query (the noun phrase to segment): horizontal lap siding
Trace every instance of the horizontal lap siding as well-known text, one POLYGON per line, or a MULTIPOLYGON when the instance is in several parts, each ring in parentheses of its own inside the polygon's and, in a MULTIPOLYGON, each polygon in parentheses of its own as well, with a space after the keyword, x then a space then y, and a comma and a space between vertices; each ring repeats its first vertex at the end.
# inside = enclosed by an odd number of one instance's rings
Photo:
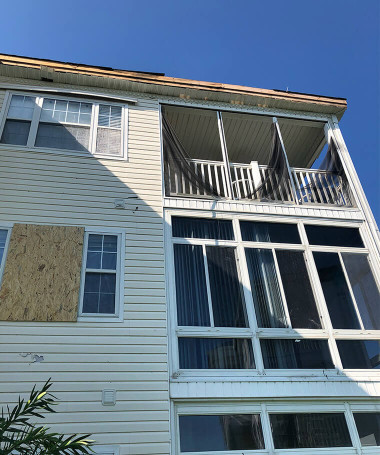
MULTIPOLYGON (((105 160, 59 153, 13 150, 2 145, 0 152, 0 221, 11 222, 126 228, 125 274, 124 287, 125 299, 123 323, 16 323, 0 322, 0 403, 15 402, 19 393, 27 394, 35 383, 40 385, 51 376, 54 383, 53 391, 60 401, 56 415, 48 416, 47 422, 61 432, 91 432, 99 444, 119 444, 121 454, 167 454, 169 450, 169 403, 168 392, 166 311, 161 178, 161 164, 158 103, 143 99, 137 106, 130 106, 129 114, 128 161, 105 160), (105 388, 116 389, 117 401, 115 407, 104 407, 101 403, 101 391, 105 388), (114 199, 126 199, 126 210, 114 209, 114 199), (33 353, 44 357, 42 362, 32 363, 33 353)), ((0 107, 5 93, 0 90, 0 107)))

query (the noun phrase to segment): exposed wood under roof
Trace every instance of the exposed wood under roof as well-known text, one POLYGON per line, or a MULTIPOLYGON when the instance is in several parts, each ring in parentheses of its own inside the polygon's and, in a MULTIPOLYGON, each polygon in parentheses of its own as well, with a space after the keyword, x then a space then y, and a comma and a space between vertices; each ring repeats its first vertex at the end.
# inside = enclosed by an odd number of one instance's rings
POLYGON ((80 85, 88 85, 126 90, 132 90, 161 95, 185 97, 187 99, 198 99, 225 102, 235 104, 313 112, 324 114, 334 114, 340 119, 348 105, 344 98, 339 98, 274 90, 263 89, 236 85, 191 80, 165 76, 163 73, 155 73, 121 70, 104 67, 17 56, 4 54, 0 54, 0 75, 49 80, 62 83, 72 83, 80 85))

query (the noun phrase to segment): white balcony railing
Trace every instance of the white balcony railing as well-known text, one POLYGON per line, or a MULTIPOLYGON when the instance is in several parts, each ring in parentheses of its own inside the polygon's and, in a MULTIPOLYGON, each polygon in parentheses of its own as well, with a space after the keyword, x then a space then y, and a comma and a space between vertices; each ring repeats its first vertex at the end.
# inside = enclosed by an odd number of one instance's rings
MULTIPOLYGON (((309 169, 295 168, 291 169, 294 187, 289 179, 282 181, 266 166, 258 166, 256 161, 249 164, 230 163, 229 176, 223 162, 193 159, 189 161, 191 169, 201 180, 205 184, 211 187, 220 199, 257 200, 258 196, 254 191, 264 183, 264 187, 260 193, 262 201, 267 201, 304 204, 317 204, 347 206, 352 206, 352 199, 342 177, 325 171, 309 169)), ((190 176, 171 168, 166 164, 165 168, 166 188, 171 196, 201 198, 216 198, 195 184, 190 176)))

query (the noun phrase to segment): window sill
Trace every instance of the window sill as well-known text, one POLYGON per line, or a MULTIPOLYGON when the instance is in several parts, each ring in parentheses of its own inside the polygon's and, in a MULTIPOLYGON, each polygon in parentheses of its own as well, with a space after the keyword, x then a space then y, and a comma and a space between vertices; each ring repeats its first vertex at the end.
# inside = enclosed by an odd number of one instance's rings
POLYGON ((85 316, 86 315, 81 315, 77 317, 77 322, 87 322, 91 323, 95 322, 104 323, 119 323, 124 321, 124 320, 123 316, 112 316, 108 315, 100 316, 102 315, 97 316, 93 315, 85 316))
POLYGON ((102 159, 117 161, 128 161, 127 156, 112 156, 100 154, 91 154, 90 152, 86 152, 51 148, 51 149, 35 147, 30 147, 18 145, 6 144, 0 143, 0 151, 13 150, 24 152, 34 152, 70 156, 89 158, 102 159))

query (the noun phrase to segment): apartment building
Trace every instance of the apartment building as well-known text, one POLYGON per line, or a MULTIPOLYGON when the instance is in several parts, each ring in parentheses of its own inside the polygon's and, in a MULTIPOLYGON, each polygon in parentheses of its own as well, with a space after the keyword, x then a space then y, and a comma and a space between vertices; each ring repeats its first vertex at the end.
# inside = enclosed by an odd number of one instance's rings
POLYGON ((380 234, 338 126, 346 108, 345 99, 172 78, 162 75, 0 54, 0 347, 0 402, 11 404, 50 377, 60 403, 55 414, 45 422, 61 433, 93 433, 96 453, 105 455, 350 454, 378 454, 380 450, 380 234))

